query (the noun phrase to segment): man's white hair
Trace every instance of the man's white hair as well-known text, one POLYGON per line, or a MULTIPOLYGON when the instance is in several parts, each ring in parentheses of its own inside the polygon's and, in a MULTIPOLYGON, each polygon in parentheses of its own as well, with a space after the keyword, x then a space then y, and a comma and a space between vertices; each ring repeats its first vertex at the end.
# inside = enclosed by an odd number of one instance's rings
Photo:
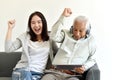
POLYGON ((74 23, 73 24, 77 21, 87 22, 86 23, 86 29, 90 29, 91 27, 90 28, 90 23, 87 17, 85 16, 79 16, 74 19, 74 23))

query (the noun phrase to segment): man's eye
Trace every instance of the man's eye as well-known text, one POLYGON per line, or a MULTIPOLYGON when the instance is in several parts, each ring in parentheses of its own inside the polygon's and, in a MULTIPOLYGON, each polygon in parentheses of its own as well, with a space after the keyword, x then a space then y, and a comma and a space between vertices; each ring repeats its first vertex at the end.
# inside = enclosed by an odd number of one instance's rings
POLYGON ((78 30, 73 30, 76 31, 78 30))

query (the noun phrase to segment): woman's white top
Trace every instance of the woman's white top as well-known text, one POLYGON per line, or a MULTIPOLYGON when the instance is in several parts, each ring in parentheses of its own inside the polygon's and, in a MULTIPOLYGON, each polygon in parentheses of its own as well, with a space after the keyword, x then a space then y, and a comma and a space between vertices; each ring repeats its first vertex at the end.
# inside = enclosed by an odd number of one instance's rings
POLYGON ((32 71, 38 72, 42 73, 46 66, 48 58, 50 46, 49 43, 49 41, 46 41, 42 42, 44 41, 38 42, 39 41, 34 42, 30 40, 29 39, 28 45, 28 49, 29 53, 30 61, 29 69, 32 71))

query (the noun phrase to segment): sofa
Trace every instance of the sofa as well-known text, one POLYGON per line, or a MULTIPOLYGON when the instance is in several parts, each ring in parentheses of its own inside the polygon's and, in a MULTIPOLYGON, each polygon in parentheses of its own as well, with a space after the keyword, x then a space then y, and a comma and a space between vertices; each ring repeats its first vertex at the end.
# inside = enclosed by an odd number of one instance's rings
POLYGON ((11 80, 11 77, 12 71, 18 61, 19 59, 20 61, 21 53, 22 52, 11 52, 13 53, 0 52, 0 80, 11 80))
MULTIPOLYGON (((8 53, 4 52, 0 52, 0 80, 11 80, 11 77, 13 69, 18 61, 19 61, 21 56, 21 52, 14 52, 8 53)), ((84 73, 80 79, 81 80, 100 80, 100 71, 96 63, 94 66, 89 69, 89 70, 84 73)), ((48 63, 47 65, 50 66, 48 63)), ((49 63, 49 59, 48 62, 49 63)), ((48 66, 47 68, 49 68, 48 66)))

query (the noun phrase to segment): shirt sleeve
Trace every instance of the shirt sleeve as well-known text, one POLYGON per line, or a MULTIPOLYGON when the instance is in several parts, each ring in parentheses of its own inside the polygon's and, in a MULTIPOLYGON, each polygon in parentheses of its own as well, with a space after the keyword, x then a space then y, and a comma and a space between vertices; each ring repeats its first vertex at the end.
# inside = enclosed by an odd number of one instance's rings
POLYGON ((11 40, 6 40, 5 43, 5 51, 8 52, 12 52, 20 48, 21 46, 21 41, 17 38, 16 40, 12 42, 11 40))
POLYGON ((96 46, 94 38, 92 37, 93 38, 89 40, 89 51, 90 53, 88 58, 86 62, 83 64, 85 68, 85 70, 87 70, 91 67, 96 63, 95 55, 96 51, 96 46))
POLYGON ((61 16, 57 22, 53 25, 51 35, 50 34, 51 38, 52 39, 57 42, 62 43, 62 42, 64 39, 64 32, 62 31, 63 25, 64 27, 65 17, 63 16, 61 16))
POLYGON ((52 46, 53 52, 53 56, 55 56, 58 50, 58 47, 55 41, 52 41, 52 46))
POLYGON ((25 39, 27 35, 25 34, 27 33, 24 33, 22 34, 18 37, 17 37, 15 41, 10 40, 6 40, 5 43, 5 52, 12 52, 17 50, 22 47, 22 43, 23 41, 22 40, 26 41, 25 40, 27 39, 25 39))

